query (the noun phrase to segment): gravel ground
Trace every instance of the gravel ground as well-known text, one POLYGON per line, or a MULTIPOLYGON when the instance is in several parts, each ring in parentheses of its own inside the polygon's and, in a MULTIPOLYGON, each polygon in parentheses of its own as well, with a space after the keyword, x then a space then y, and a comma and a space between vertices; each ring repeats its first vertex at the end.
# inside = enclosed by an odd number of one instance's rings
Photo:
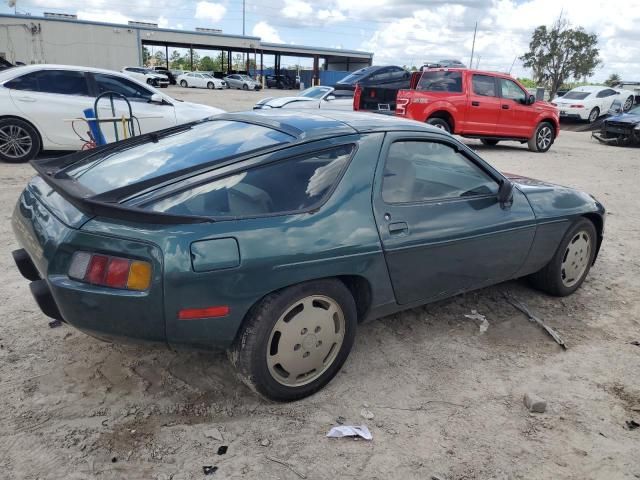
MULTIPOLYGON (((162 347, 114 345, 100 342, 65 325, 51 330, 29 294, 28 285, 13 266, 9 252, 17 246, 8 223, 12 207, 32 171, 28 165, 0 164, 0 202, 6 206, 0 226, 0 267, 4 273, 0 291, 0 315, 4 320, 0 335, 0 479, 203 479, 203 465, 219 467, 213 478, 308 479, 344 478, 397 479, 640 479, 640 429, 627 430, 624 422, 634 419, 640 423, 640 347, 629 343, 640 339, 640 283, 638 190, 640 150, 600 146, 583 133, 564 132, 548 154, 533 154, 517 144, 487 148, 474 141, 468 142, 498 168, 586 190, 601 200, 609 210, 605 239, 598 261, 583 287, 571 297, 557 300, 530 289, 524 282, 511 282, 361 325, 352 354, 339 374, 324 390, 309 398, 292 404, 275 404, 260 400, 235 380, 224 356, 202 353, 169 351, 162 347), (569 346, 566 352, 502 298, 507 290, 559 332, 569 346), (373 442, 324 438, 340 415, 349 424, 367 424, 373 435, 373 442), (529 414, 522 402, 526 392, 541 396, 549 403, 545 414, 529 414), (488 329, 483 333, 478 322, 464 317, 474 310, 487 317, 488 329), (211 427, 221 431, 223 441, 204 436, 211 427), (360 417, 363 407, 374 413, 371 420, 360 417), (228 445, 227 455, 216 455, 220 445, 228 445)), ((214 104, 230 110, 248 108, 266 93, 168 90, 190 99, 217 98, 214 104)))

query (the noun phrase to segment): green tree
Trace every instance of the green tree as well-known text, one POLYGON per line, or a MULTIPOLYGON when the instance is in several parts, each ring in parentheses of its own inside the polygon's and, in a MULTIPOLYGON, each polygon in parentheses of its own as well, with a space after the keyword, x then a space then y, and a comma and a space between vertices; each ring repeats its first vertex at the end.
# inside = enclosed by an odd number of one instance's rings
POLYGON ((151 55, 150 51, 149 50, 146 46, 143 46, 142 49, 142 55, 143 65, 147 65, 150 59, 151 55))
POLYGON ((610 87, 612 87, 616 85, 621 82, 621 78, 619 74, 615 73, 612 73, 604 83, 606 85, 610 87))
POLYGON ((177 50, 173 50, 170 56, 170 68, 175 69, 183 69, 183 65, 182 58, 179 51, 177 50))
POLYGON ((157 51, 154 55, 154 64, 157 66, 166 66, 166 58, 165 53, 161 51, 157 51))
POLYGON ((215 71, 215 64, 213 60, 210 56, 204 56, 200 61, 200 62, 199 66, 201 70, 206 71, 215 71))
POLYGON ((571 78, 576 80, 593 75, 595 68, 601 63, 597 46, 598 38, 596 34, 589 34, 582 28, 570 28, 568 22, 560 18, 549 28, 543 25, 536 28, 533 33, 528 52, 520 57, 525 67, 533 70, 534 80, 540 84, 545 84, 550 90, 550 98, 553 99, 561 85, 571 78))
POLYGON ((529 88, 535 88, 539 85, 538 84, 537 82, 531 79, 527 78, 518 78, 518 80, 524 87, 529 88))

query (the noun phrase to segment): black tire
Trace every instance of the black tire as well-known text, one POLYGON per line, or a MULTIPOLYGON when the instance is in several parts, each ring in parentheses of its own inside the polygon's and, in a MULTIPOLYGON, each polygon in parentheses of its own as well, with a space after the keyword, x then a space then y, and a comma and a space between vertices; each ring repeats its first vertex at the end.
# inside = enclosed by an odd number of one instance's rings
POLYGON ((625 102, 623 105, 623 111, 626 112, 627 112, 633 107, 634 103, 634 98, 633 96, 629 96, 625 101, 625 102))
MULTIPOLYGON (((348 356, 355 338, 357 323, 356 305, 350 291, 338 280, 326 279, 306 282, 269 294, 252 308, 246 318, 236 341, 229 352, 229 359, 236 369, 239 377, 251 389, 269 399, 277 401, 292 401, 306 397, 318 391, 330 381, 338 372, 348 356), (277 380, 271 372, 267 360, 267 355, 275 355, 281 346, 273 331, 282 315, 304 299, 313 295, 320 295, 328 298, 340 306, 344 319, 344 328, 342 344, 332 361, 321 374, 308 383, 297 386, 286 385, 277 380), (277 343, 275 354, 271 353, 274 349, 273 342, 277 343), (270 344, 272 332, 274 337, 270 344)), ((289 347, 296 351, 300 350, 300 355, 309 355, 305 351, 306 337, 302 337, 301 344, 289 347)), ((304 310, 300 310, 288 321, 297 321, 299 313, 304 310)), ((311 344, 316 341, 314 335, 311 344)), ((333 355, 331 349, 328 355, 333 355)))
POLYGON ((186 80, 182 80, 181 82, 180 80, 180 86, 184 88, 187 88, 188 86, 188 84, 186 80))
POLYGON ((427 123, 440 129, 444 130, 448 133, 451 133, 451 127, 449 123, 444 119, 435 117, 437 118, 431 118, 427 120, 427 123))
POLYGON ((242 89, 244 90, 248 90, 248 86, 247 84, 243 84, 242 89))
POLYGON ((572 224, 563 238, 553 257, 546 266, 539 271, 529 276, 530 283, 536 288, 554 296, 566 296, 572 294, 581 286, 589 272, 594 260, 596 252, 598 239, 594 224, 588 219, 581 217, 572 224), (583 252, 583 256, 576 258, 581 258, 587 261, 585 270, 575 279, 575 283, 566 284, 566 274, 563 268, 563 264, 570 244, 574 244, 579 240, 578 236, 584 233, 590 238, 590 247, 589 252, 583 252))
POLYGON ((214 85, 213 82, 208 82, 207 84, 207 88, 210 89, 214 89, 214 85))
POLYGON ((0 120, 0 160, 9 163, 18 163, 30 161, 38 155, 41 149, 41 142, 39 134, 32 125, 18 118, 6 118, 0 120))
POLYGON ((593 123, 598 119, 600 115, 600 111, 598 107, 594 107, 591 111, 587 120, 587 121, 589 124, 593 123))
POLYGON ((528 141, 528 147, 531 152, 544 153, 548 151, 553 143, 555 138, 555 128, 548 122, 541 122, 535 130, 533 135, 528 141))
POLYGON ((154 84, 154 80, 152 78, 148 78, 146 81, 147 84, 153 86, 154 84))
POLYGON ((491 139, 487 139, 483 138, 482 140, 481 138, 481 143, 487 146, 494 146, 498 144, 499 142, 499 140, 491 139))

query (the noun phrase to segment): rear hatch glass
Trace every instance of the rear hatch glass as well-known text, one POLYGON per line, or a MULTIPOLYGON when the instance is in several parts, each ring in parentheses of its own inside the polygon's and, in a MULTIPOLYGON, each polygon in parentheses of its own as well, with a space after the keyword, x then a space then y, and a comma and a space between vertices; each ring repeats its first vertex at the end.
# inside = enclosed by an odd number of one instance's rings
POLYGON ((74 164, 64 172, 87 189, 98 194, 140 182, 212 162, 221 161, 237 155, 292 141, 294 137, 274 129, 257 125, 233 121, 217 120, 194 125, 188 130, 160 138, 155 142, 149 142, 102 156, 90 157, 85 161, 74 164))

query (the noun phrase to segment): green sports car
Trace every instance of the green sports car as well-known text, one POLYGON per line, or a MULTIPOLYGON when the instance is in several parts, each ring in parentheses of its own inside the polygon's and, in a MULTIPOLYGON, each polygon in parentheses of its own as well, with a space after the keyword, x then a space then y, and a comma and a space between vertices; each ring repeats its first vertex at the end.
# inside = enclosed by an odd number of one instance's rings
POLYGON ((58 158, 32 161, 38 174, 28 183, 15 208, 11 223, 21 248, 12 254, 42 311, 96 337, 112 341, 153 341, 175 346, 227 350, 232 363, 249 387, 272 400, 294 400, 314 393, 334 377, 350 352, 359 322, 514 278, 529 276, 535 286, 553 295, 568 295, 580 286, 594 262, 603 238, 604 207, 591 196, 568 188, 499 173, 465 145, 443 131, 413 121, 355 112, 285 110, 227 114, 58 158))

